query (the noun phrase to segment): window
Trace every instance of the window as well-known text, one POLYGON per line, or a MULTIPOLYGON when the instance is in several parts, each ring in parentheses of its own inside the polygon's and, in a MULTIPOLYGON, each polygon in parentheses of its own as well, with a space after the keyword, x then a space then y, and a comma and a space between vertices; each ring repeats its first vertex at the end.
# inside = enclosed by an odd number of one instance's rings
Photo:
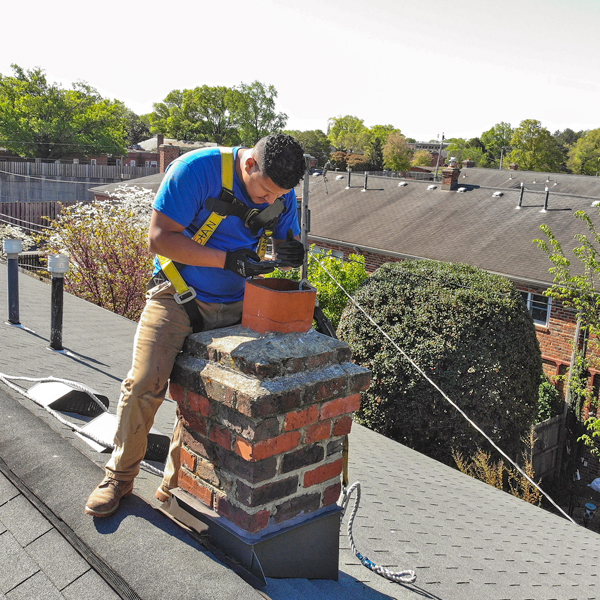
POLYGON ((551 298, 530 292, 523 292, 522 290, 521 294, 528 309, 533 318, 534 323, 548 327, 551 305, 551 298))
POLYGON ((145 162, 145 167, 150 167, 150 162, 151 161, 147 160, 145 162))
POLYGON ((96 166, 97 163, 97 159, 93 158, 91 159, 90 160, 90 165, 92 166, 96 166))
POLYGON ((136 162, 135 160, 131 160, 130 162, 130 166, 132 167, 136 167, 136 162))
POLYGON ((151 167, 157 167, 157 161, 151 161, 151 167))

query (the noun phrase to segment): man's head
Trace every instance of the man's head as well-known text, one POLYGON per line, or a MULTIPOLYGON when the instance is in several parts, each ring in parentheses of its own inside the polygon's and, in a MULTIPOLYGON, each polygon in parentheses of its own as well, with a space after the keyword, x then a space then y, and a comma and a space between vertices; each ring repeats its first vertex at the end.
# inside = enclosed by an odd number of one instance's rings
POLYGON ((248 193, 254 203, 261 204, 266 202, 270 204, 274 202, 276 198, 288 192, 296 186, 303 177, 305 169, 304 152, 299 142, 287 134, 280 133, 267 136, 258 141, 254 148, 245 155, 242 166, 242 177, 248 193))

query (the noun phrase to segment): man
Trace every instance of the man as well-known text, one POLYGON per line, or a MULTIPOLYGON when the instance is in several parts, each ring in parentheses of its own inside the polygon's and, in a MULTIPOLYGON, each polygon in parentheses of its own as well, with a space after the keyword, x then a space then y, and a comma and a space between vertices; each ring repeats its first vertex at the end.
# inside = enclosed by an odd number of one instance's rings
MULTIPOLYGON (((113 453, 106 467, 106 476, 88 499, 84 512, 97 517, 111 516, 117 509, 120 499, 133 493, 133 483, 146 451, 147 437, 156 413, 164 398, 173 364, 187 337, 194 330, 207 330, 233 325, 241 321, 245 278, 273 271, 274 265, 261 262, 255 250, 265 228, 273 229, 273 247, 282 266, 301 266, 304 256, 304 246, 297 239, 299 232, 294 188, 303 176, 305 167, 302 146, 287 134, 275 134, 262 139, 252 149, 233 148, 233 191, 238 209, 255 217, 281 197, 284 211, 258 232, 254 221, 230 213, 213 231, 204 246, 191 238, 204 225, 214 210, 214 201, 222 194, 222 156, 219 148, 204 149, 185 154, 169 166, 154 203, 148 237, 150 250, 179 264, 179 272, 196 297, 188 303, 180 303, 182 298, 160 268, 166 259, 155 259, 155 284, 147 294, 147 301, 136 331, 132 367, 122 386, 117 412, 118 423, 113 453), (259 210, 249 214, 247 208, 259 210)), ((170 448, 163 481, 155 496, 163 502, 169 498, 171 489, 176 487, 179 467, 180 427, 177 423, 170 448)), ((281 199, 265 215, 281 211, 281 199)))

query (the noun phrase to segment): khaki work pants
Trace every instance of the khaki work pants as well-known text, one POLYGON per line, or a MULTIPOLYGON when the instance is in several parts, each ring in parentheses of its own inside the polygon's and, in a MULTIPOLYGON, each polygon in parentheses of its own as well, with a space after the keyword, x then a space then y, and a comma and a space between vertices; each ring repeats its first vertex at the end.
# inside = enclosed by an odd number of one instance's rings
MULTIPOLYGON (((106 466, 107 474, 117 480, 129 481, 136 477, 147 448, 147 436, 153 424, 156 413, 166 394, 169 379, 176 357, 182 349, 185 339, 192 331, 188 316, 184 308, 174 301, 172 285, 167 281, 149 290, 146 297, 146 304, 139 321, 134 341, 133 360, 131 369, 121 387, 121 394, 117 409, 117 429, 114 440, 115 448, 106 466)), ((204 321, 204 330, 226 327, 240 322, 242 313, 242 301, 228 304, 207 303, 196 300, 204 321)), ((180 461, 180 425, 177 419, 164 474, 163 487, 169 489, 176 487, 180 461)))

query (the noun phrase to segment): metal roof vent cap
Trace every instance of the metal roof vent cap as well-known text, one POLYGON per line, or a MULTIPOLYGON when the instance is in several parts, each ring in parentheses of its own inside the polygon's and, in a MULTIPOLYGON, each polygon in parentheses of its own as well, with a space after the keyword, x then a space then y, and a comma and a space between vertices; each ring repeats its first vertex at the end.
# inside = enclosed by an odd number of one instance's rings
POLYGON ((504 192, 500 191, 497 191, 493 193, 492 197, 500 197, 504 195, 504 192))
POLYGON ((399 182, 398 185, 399 187, 403 187, 408 185, 406 181, 401 181, 403 182, 399 182))
POLYGON ((464 193, 466 192, 466 188, 465 187, 461 187, 457 189, 457 193, 464 193))
POLYGON ((345 178, 345 176, 343 175, 337 175, 336 178, 336 180, 341 180, 345 178))
POLYGON ((433 190, 437 189, 437 186, 435 185, 429 185, 427 189, 429 190, 433 190))

